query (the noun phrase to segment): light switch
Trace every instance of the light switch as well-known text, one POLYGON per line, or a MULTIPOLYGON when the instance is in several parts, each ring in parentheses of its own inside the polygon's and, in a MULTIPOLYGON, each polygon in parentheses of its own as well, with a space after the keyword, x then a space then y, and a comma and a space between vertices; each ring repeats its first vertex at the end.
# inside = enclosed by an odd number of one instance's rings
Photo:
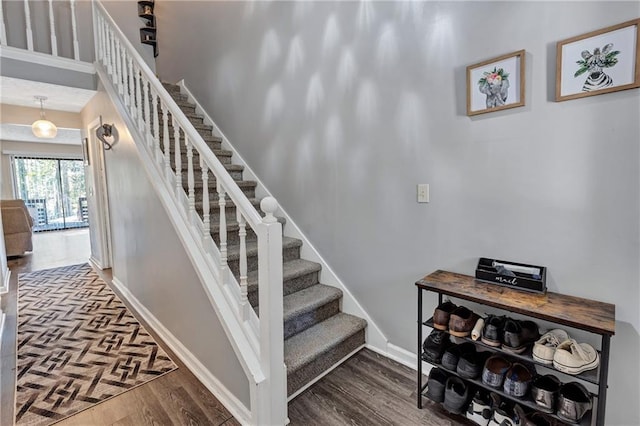
POLYGON ((417 187, 417 202, 420 203, 428 203, 429 201, 429 184, 418 184, 417 187))

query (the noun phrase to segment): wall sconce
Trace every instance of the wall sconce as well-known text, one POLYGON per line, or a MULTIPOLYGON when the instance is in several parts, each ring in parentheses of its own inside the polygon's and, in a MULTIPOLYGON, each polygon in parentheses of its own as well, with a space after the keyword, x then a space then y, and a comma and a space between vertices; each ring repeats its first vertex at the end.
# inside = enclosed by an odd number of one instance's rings
POLYGON ((118 139, 118 134, 117 130, 113 124, 102 124, 102 118, 100 115, 100 126, 96 130, 96 135, 98 139, 102 142, 104 150, 111 150, 117 141, 118 139), (111 142, 107 141, 106 138, 114 138, 111 142))

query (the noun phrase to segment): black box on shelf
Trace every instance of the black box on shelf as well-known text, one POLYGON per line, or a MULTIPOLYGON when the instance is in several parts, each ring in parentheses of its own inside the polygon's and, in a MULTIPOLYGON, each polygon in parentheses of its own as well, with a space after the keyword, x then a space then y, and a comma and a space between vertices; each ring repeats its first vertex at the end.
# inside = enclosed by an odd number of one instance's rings
POLYGON ((509 287, 516 289, 539 293, 546 293, 546 267, 487 258, 480 258, 475 273, 475 277, 480 280, 509 287))

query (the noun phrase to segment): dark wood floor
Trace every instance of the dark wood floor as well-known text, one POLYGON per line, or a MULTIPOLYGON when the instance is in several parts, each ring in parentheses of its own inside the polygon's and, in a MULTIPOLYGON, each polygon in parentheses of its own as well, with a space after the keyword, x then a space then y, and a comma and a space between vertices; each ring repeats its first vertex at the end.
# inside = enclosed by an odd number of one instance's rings
MULTIPOLYGON (((425 408, 419 411, 416 406, 416 380, 415 371, 368 350, 364 349, 289 403, 289 418, 293 426, 312 425, 425 425, 436 426, 470 424, 460 417, 453 417, 425 399, 425 408)), ((143 324, 178 365, 177 370, 57 423, 62 426, 115 425, 121 426, 158 425, 221 425, 230 426, 239 424, 226 409, 191 373, 147 325, 143 324)), ((15 374, 15 355, 17 288, 18 273, 86 262, 89 256, 88 237, 73 231, 65 235, 41 234, 34 239, 34 253, 8 262, 12 272, 9 294, 2 299, 3 310, 8 314, 1 350, 1 362, 0 425, 13 425, 15 374)), ((110 271, 97 271, 108 284, 111 280, 110 271)))

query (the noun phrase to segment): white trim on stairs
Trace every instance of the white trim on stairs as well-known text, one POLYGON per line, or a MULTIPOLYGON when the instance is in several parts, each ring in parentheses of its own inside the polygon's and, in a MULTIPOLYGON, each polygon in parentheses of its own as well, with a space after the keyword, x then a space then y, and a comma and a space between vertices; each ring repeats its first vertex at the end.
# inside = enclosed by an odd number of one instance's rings
MULTIPOLYGON (((284 235, 302 240, 301 258, 316 262, 322 265, 320 282, 338 288, 343 291, 342 308, 343 312, 357 316, 367 321, 366 336, 367 347, 383 355, 387 353, 389 344, 388 340, 381 330, 348 289, 291 218, 280 204, 278 214, 286 219, 286 224, 283 228, 284 235)), ((213 133, 222 139, 223 148, 232 151, 234 163, 244 165, 245 180, 253 180, 257 181, 256 195, 259 199, 265 196, 273 196, 231 144, 222 131, 199 103, 187 86, 184 80, 180 80, 177 84, 181 87, 181 93, 187 95, 190 102, 194 103, 196 107, 196 113, 202 115, 205 123, 213 126, 213 133)))
POLYGON ((114 276, 112 282, 115 288, 121 293, 123 297, 132 307, 135 311, 135 315, 145 321, 171 350, 201 382, 229 411, 241 424, 250 424, 251 414, 250 410, 229 391, 176 337, 138 300, 118 278, 114 276))

